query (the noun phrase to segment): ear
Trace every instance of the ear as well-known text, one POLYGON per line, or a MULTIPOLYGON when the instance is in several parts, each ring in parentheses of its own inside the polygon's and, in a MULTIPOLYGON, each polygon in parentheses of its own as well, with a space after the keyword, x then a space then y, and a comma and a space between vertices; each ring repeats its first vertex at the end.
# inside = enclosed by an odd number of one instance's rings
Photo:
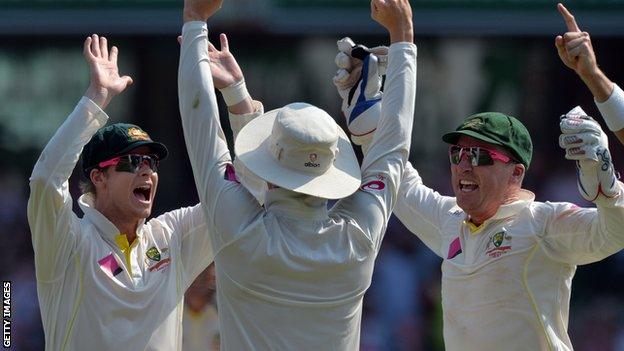
POLYGON ((107 177, 106 171, 99 169, 95 168, 91 170, 89 174, 91 182, 93 183, 96 188, 96 189, 102 186, 106 183, 107 177))
POLYGON ((513 169, 510 180, 513 184, 516 184, 521 185, 522 182, 525 174, 526 169, 524 165, 522 164, 513 164, 513 169))

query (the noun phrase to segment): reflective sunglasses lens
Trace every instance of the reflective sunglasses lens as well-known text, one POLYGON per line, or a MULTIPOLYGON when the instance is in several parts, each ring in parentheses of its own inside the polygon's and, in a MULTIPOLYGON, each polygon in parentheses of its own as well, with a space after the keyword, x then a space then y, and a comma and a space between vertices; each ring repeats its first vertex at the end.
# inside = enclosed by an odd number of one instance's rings
POLYGON ((492 156, 489 150, 480 148, 475 148, 477 149, 476 153, 477 153, 476 161, 477 165, 481 166, 482 165, 493 165, 494 163, 492 156))
POLYGON ((450 162, 455 165, 459 164, 461 157, 461 147, 453 145, 451 147, 450 145, 449 152, 450 162))

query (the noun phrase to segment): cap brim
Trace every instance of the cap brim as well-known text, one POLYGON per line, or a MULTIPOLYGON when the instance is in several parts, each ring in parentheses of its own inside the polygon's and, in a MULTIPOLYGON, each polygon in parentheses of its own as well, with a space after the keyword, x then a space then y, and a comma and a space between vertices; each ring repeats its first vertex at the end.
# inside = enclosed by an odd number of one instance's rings
POLYGON ((268 112, 256 118, 247 124, 239 133, 235 142, 235 151, 238 159, 254 174, 268 182, 289 190, 328 199, 337 199, 347 197, 356 191, 361 183, 361 174, 360 167, 355 154, 347 136, 341 128, 337 126, 339 133, 336 158, 333 165, 323 175, 306 173, 287 168, 280 164, 275 159, 268 151, 266 143, 271 133, 279 108, 268 112))
POLYGON ((447 133, 442 136, 443 141, 449 144, 456 144, 460 137, 460 136, 464 135, 469 136, 482 141, 497 145, 502 145, 500 142, 471 130, 462 130, 458 131, 455 131, 447 133))
POLYGON ((146 140, 140 140, 130 144, 119 152, 118 155, 122 155, 134 149, 142 146, 146 146, 149 148, 158 156, 159 160, 165 159, 168 155, 168 150, 164 144, 157 142, 146 140))

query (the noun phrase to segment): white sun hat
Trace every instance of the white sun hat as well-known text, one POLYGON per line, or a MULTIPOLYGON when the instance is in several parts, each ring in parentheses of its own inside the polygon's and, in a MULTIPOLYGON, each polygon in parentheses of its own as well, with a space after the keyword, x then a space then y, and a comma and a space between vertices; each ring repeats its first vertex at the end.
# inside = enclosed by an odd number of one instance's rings
POLYGON ((361 181, 361 171, 352 147, 346 134, 325 111, 307 103, 292 103, 281 108, 267 112, 248 123, 239 133, 235 142, 235 150, 239 161, 252 172, 269 183, 297 192, 329 199, 337 199, 349 196, 359 188, 361 181))

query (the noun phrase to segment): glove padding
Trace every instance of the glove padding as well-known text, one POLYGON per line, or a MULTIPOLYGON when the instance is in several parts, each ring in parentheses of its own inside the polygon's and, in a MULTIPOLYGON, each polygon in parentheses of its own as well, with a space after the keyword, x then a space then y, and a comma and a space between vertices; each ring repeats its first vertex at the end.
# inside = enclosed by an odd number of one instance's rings
POLYGON ((617 180, 608 146, 608 139, 598 123, 577 106, 565 115, 561 116, 560 126, 562 134, 559 139, 559 145, 566 151, 565 158, 576 161, 578 174, 578 186, 581 196, 589 201, 595 201, 600 194, 609 197, 615 197, 619 192, 617 180))
POLYGON ((339 69, 333 79, 333 83, 337 88, 339 94, 343 100, 342 109, 353 142, 358 145, 369 144, 377 127, 379 117, 381 113, 382 79, 387 63, 388 47, 381 46, 370 49, 362 45, 356 45, 350 38, 346 37, 337 42, 339 52, 336 57, 335 62, 339 69))

